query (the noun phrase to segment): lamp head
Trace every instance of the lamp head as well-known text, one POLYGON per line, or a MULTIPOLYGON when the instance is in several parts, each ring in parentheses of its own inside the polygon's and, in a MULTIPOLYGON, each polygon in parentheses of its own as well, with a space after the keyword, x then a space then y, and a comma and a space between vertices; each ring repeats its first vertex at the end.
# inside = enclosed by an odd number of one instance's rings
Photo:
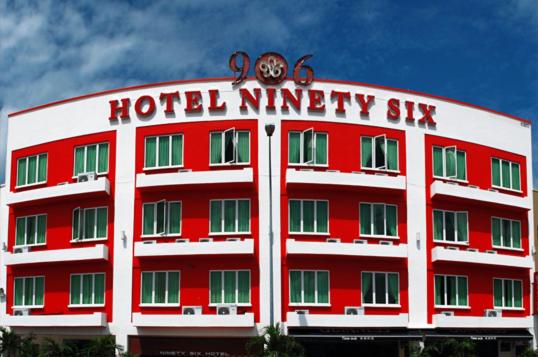
POLYGON ((271 137, 273 134, 275 130, 275 125, 271 123, 269 123, 265 125, 265 130, 268 137, 271 137))

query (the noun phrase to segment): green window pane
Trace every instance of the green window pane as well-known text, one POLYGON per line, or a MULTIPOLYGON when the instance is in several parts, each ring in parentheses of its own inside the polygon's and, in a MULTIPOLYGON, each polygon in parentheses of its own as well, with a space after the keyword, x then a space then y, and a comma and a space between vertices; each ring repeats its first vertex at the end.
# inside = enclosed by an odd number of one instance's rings
POLYGON ((170 137, 168 136, 160 136, 158 139, 158 166, 162 167, 165 166, 169 166, 170 164, 170 137))
POLYGON ((370 235, 372 234, 371 225, 372 220, 371 219, 371 204, 361 203, 360 206, 360 233, 363 235, 370 235))
POLYGON ((76 176, 80 173, 86 172, 85 171, 85 154, 84 156, 85 151, 85 147, 79 147, 75 149, 75 156, 74 171, 74 175, 76 176))
POLYGON ((315 303, 315 272, 313 271, 304 271, 303 273, 304 299, 304 303, 315 303))
POLYGON ((99 173, 103 173, 108 172, 108 156, 109 148, 108 143, 101 143, 103 144, 99 144, 98 148, 99 152, 98 166, 97 171, 99 173))
POLYGON ((41 154, 39 155, 38 172, 38 182, 44 182, 46 181, 47 167, 47 154, 41 154))
POLYGON ((500 246, 501 244, 501 223, 500 219, 496 218, 492 218, 492 236, 493 246, 500 246))
POLYGON ((21 186, 26 184, 27 166, 27 162, 26 158, 23 158, 18 160, 17 174, 17 186, 21 186))
POLYGON ((86 171, 89 172, 96 172, 97 154, 97 146, 95 145, 90 145, 86 147, 86 171))
POLYGON ((292 232, 299 232, 301 231, 301 227, 300 223, 301 219, 301 201, 295 200, 290 200, 289 203, 289 210, 290 208, 289 217, 290 220, 289 225, 289 231, 292 232))
POLYGON ((317 296, 318 298, 317 303, 329 303, 329 276, 328 272, 324 271, 318 271, 317 274, 317 296))
POLYGON ((97 238, 105 238, 107 235, 107 223, 108 219, 107 214, 108 211, 106 207, 102 207, 104 208, 98 208, 97 211, 97 238))
POLYGON ((315 134, 316 142, 316 152, 315 163, 319 165, 323 165, 327 164, 327 134, 323 133, 317 133, 315 134))
POLYGON ((105 284, 105 274, 95 274, 94 277, 94 303, 97 304, 104 304, 105 284))
POLYGON ((167 277, 167 273, 165 272, 156 272, 154 273, 155 285, 154 294, 155 298, 154 299, 154 303, 158 304, 162 304, 166 303, 166 293, 167 277))
POLYGON ((31 184, 36 182, 37 166, 37 156, 32 156, 28 158, 28 173, 27 184, 31 184))
POLYGON ((301 291, 301 272, 299 271, 290 271, 290 302, 293 303, 300 303, 302 302, 301 291))
POLYGON ((168 299, 167 303, 175 304, 179 303, 179 272, 168 272, 168 299))
POLYGON ((237 231, 236 226, 236 201, 232 200, 225 200, 224 203, 224 231, 227 232, 235 232, 237 231))
POLYGON ((46 224, 47 216, 45 215, 40 215, 38 216, 37 217, 37 243, 40 244, 45 243, 46 235, 46 224))
POLYGON ((150 304, 154 301, 152 300, 153 286, 153 273, 151 272, 143 272, 142 275, 142 298, 141 296, 142 303, 146 304, 150 304))
POLYGON ((387 140, 387 169, 390 170, 398 170, 398 142, 395 140, 387 140))
POLYGON ((178 166, 182 165, 183 155, 183 135, 173 135, 172 138, 172 163, 170 163, 174 166, 178 166))
POLYGON ((397 236, 397 209, 395 205, 386 205, 385 210, 386 208, 386 235, 389 236, 393 236, 393 237, 397 236))
POLYGON ((382 137, 377 137, 374 139, 375 145, 375 167, 378 168, 386 168, 386 158, 385 143, 386 139, 383 135, 382 137))
POLYGON ((147 168, 151 168, 156 166, 156 159, 157 151, 156 144, 157 138, 155 137, 150 137, 145 139, 145 167, 147 168))
POLYGON ((26 228, 26 218, 22 217, 23 218, 17 218, 16 223, 16 245, 24 245, 26 244, 25 240, 26 228))
POLYGON ((512 280, 503 280, 504 288, 504 306, 507 307, 513 307, 513 289, 512 280))
POLYGON ((238 231, 241 232, 249 232, 250 230, 250 201, 246 200, 239 200, 238 203, 238 231))
POLYGON ((503 219, 502 222, 502 246, 507 247, 511 247, 511 224, 510 220, 507 220, 503 219))
POLYGON ((516 190, 520 190, 520 171, 519 164, 513 163, 512 162, 511 169, 512 189, 516 190))
POLYGON ((314 232, 314 201, 308 201, 304 200, 306 201, 302 201, 303 211, 303 232, 314 232))
POLYGON ((447 303, 448 305, 453 306, 457 305, 457 301, 456 296, 457 298, 457 292, 456 277, 452 276, 447 276, 446 279, 446 285, 447 303))
POLYGON ((24 293, 24 279, 22 278, 17 278, 15 279, 14 290, 14 305, 16 306, 20 306, 24 305, 23 297, 24 293))
POLYGON ((210 228, 211 232, 221 232, 222 230, 222 201, 211 201, 210 204, 210 228))
POLYGON ((225 271, 224 274, 224 303, 235 303, 236 301, 236 272, 234 271, 225 271))
POLYGON ((391 304, 398 304, 399 302, 399 283, 398 274, 394 273, 389 273, 387 274, 388 280, 388 303, 391 304))
POLYGON ((434 176, 443 177, 443 152, 442 148, 438 147, 434 147, 433 150, 433 166, 434 176))
POLYGON ((385 220, 384 222, 385 215, 384 211, 385 205, 381 204, 374 204, 373 207, 373 215, 374 231, 374 235, 385 235, 385 220))
POLYGON ((26 222, 26 244, 35 244, 36 228, 36 217, 34 216, 30 216, 32 217, 27 217, 26 222))
POLYGON ((446 241, 455 241, 455 213, 453 212, 446 212, 445 210, 444 214, 445 220, 445 237, 446 241))
POLYGON ((521 248, 521 225, 519 221, 512 221, 512 247, 515 248, 521 248))
POLYGON ((80 237, 80 209, 76 208, 78 209, 74 209, 73 214, 72 231, 72 235, 73 239, 79 239, 80 237))
POLYGON ((458 305, 461 306, 467 306, 468 304, 468 298, 467 279, 464 277, 458 277, 457 279, 458 299, 458 305))
POLYGON ((85 304, 92 304, 93 302, 92 296, 93 292, 93 276, 90 274, 86 274, 82 275, 82 303, 85 304))
POLYGON ((181 228, 180 224, 181 216, 181 206, 180 202, 170 202, 169 205, 169 233, 172 234, 179 234, 181 228))
POLYGON ((374 302, 373 299, 373 281, 372 273, 363 272, 361 276, 361 280, 362 288, 361 286, 362 294, 362 303, 365 304, 371 304, 374 302))
POLYGON ((466 155, 464 151, 457 151, 457 158, 456 156, 457 164, 457 179, 464 180, 466 180, 466 155))
POLYGON ((210 299, 212 304, 218 303, 222 303, 222 275, 220 271, 214 271, 210 273, 210 299))
POLYGON ((218 164, 222 163, 222 133, 219 132, 215 132, 210 134, 210 163, 213 164, 218 164))
POLYGON ((29 306, 35 305, 34 304, 33 298, 34 296, 34 279, 32 278, 25 278, 24 281, 24 305, 29 306))
POLYGON ((161 201, 156 203, 156 234, 161 234, 165 233, 165 222, 166 210, 167 206, 165 201, 161 201))
POLYGON ((372 157, 372 138, 370 137, 361 137, 361 167, 370 168, 374 167, 373 166, 372 157))
POLYGON ((383 273, 375 273, 374 275, 375 293, 375 303, 378 304, 385 304, 387 303, 386 298, 387 291, 386 286, 386 275, 383 273))
POLYGON ((79 275, 71 275, 70 288, 70 304, 76 305, 81 303, 80 302, 81 276, 79 275))
POLYGON ((238 303, 250 303, 250 272, 248 271, 239 271, 238 274, 238 303))
POLYGON ((84 234, 83 238, 87 238, 90 239, 95 237, 95 209, 85 209, 84 212, 84 234))
POLYGON ((466 242, 468 239, 468 233, 467 226, 468 220, 467 213, 465 212, 457 212, 456 214, 457 226, 457 238, 458 242, 466 242))
POLYGON ((510 163, 507 161, 502 160, 501 163, 501 167, 502 173, 501 178, 502 176, 502 187, 507 188, 511 188, 510 173, 511 175, 510 168, 510 163))
POLYGON ((501 186, 500 161, 497 159, 493 158, 492 161, 492 185, 497 186, 501 186))
POLYGON ((327 233, 328 231, 328 202, 326 201, 316 201, 316 232, 321 233, 327 233))
POLYGON ((240 163, 248 163, 250 160, 250 139, 249 141, 250 133, 245 131, 244 131, 242 132, 238 132, 237 135, 237 162, 240 163))
POLYGON ((289 136, 288 158, 289 163, 299 163, 300 161, 300 133, 296 132, 291 132, 290 131, 289 136))
POLYGON ((521 281, 517 280, 514 280, 513 283, 514 291, 513 289, 514 297, 514 307, 522 307, 522 285, 521 281))
POLYGON ((502 280, 500 279, 494 279, 493 283, 494 287, 494 306, 497 307, 501 307, 502 305, 502 297, 503 293, 502 284, 502 280))
POLYGON ((445 161, 446 177, 456 177, 456 149, 452 147, 450 148, 445 148, 445 161))
POLYGON ((143 205, 143 234, 146 235, 151 235, 155 233, 154 230, 155 208, 155 204, 151 203, 147 203, 143 205))
POLYGON ((35 297, 34 302, 35 300, 35 305, 39 306, 43 305, 44 301, 44 277, 36 277, 35 280, 35 297))
POLYGON ((314 135, 312 130, 308 130, 303 133, 303 163, 311 163, 313 160, 313 148, 314 150, 313 141, 313 135, 314 135))

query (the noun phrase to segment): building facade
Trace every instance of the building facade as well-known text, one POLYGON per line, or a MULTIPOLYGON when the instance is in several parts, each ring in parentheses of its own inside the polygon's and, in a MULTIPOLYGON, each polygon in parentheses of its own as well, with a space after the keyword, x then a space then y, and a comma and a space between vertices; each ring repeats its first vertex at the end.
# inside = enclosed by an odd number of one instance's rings
POLYGON ((76 340, 110 333, 131 351, 145 355, 244 355, 244 343, 273 319, 303 343, 311 355, 344 355, 349 351, 383 351, 387 354, 405 355, 406 342, 447 337, 472 337, 483 351, 511 357, 532 338, 534 229, 532 210, 531 124, 518 118, 441 97, 358 83, 318 80, 306 88, 288 80, 277 86, 265 86, 251 78, 236 86, 227 78, 159 83, 92 94, 17 112, 9 116, 6 186, 1 191, 0 232, 4 250, 0 251, 2 300, 0 323, 23 333, 59 336, 76 340), (276 125, 270 141, 264 126, 276 125), (272 246, 269 239, 270 222, 275 236, 272 246))

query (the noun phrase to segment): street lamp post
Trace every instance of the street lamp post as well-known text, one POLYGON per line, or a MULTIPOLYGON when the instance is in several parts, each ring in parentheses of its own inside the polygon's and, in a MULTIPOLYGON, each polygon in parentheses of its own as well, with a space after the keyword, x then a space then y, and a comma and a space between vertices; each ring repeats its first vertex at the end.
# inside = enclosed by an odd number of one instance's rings
POLYGON ((270 302, 269 300, 270 308, 270 325, 272 326, 274 323, 274 302, 273 267, 274 264, 273 259, 273 230, 272 207, 272 165, 271 142, 271 138, 275 130, 275 125, 271 123, 265 124, 265 130, 268 137, 269 156, 269 223, 269 238, 270 248, 269 252, 270 274, 270 302))

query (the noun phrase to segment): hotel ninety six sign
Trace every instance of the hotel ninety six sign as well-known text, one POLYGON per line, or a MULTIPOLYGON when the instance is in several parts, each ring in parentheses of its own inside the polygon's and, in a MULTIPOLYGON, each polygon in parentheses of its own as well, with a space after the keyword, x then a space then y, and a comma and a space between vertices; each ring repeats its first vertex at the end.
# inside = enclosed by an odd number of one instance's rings
MULTIPOLYGON (((362 93, 352 93, 348 91, 333 90, 329 93, 319 89, 309 88, 314 80, 314 72, 312 68, 304 63, 313 55, 305 55, 297 60, 293 69, 293 80, 297 87, 294 90, 278 86, 288 77, 288 63, 282 55, 274 52, 268 52, 259 56, 254 65, 255 78, 264 86, 259 88, 240 88, 243 81, 247 78, 250 67, 250 59, 247 53, 238 50, 232 54, 229 60, 229 67, 234 73, 234 79, 232 83, 233 91, 238 93, 240 100, 239 108, 242 113, 246 113, 250 110, 258 111, 264 107, 267 112, 275 112, 278 106, 282 112, 289 112, 291 106, 300 113, 303 102, 303 93, 307 98, 307 110, 311 113, 326 113, 328 104, 333 103, 335 115, 345 115, 352 101, 358 102, 360 116, 369 116, 370 109, 375 103, 375 96, 362 93)), ((108 118, 111 122, 130 119, 133 109, 137 117, 147 119, 151 118, 158 110, 167 115, 175 115, 179 105, 183 106, 184 112, 189 115, 200 114, 205 110, 213 114, 224 113, 228 107, 226 101, 221 99, 219 89, 210 89, 204 103, 201 90, 161 92, 158 97, 147 95, 142 95, 132 101, 131 97, 109 100, 110 114, 108 118)), ((433 126, 437 125, 434 119, 435 105, 407 100, 401 101, 397 98, 389 98, 386 105, 386 118, 391 121, 398 121, 402 119, 409 123, 417 122, 422 125, 433 126)))

